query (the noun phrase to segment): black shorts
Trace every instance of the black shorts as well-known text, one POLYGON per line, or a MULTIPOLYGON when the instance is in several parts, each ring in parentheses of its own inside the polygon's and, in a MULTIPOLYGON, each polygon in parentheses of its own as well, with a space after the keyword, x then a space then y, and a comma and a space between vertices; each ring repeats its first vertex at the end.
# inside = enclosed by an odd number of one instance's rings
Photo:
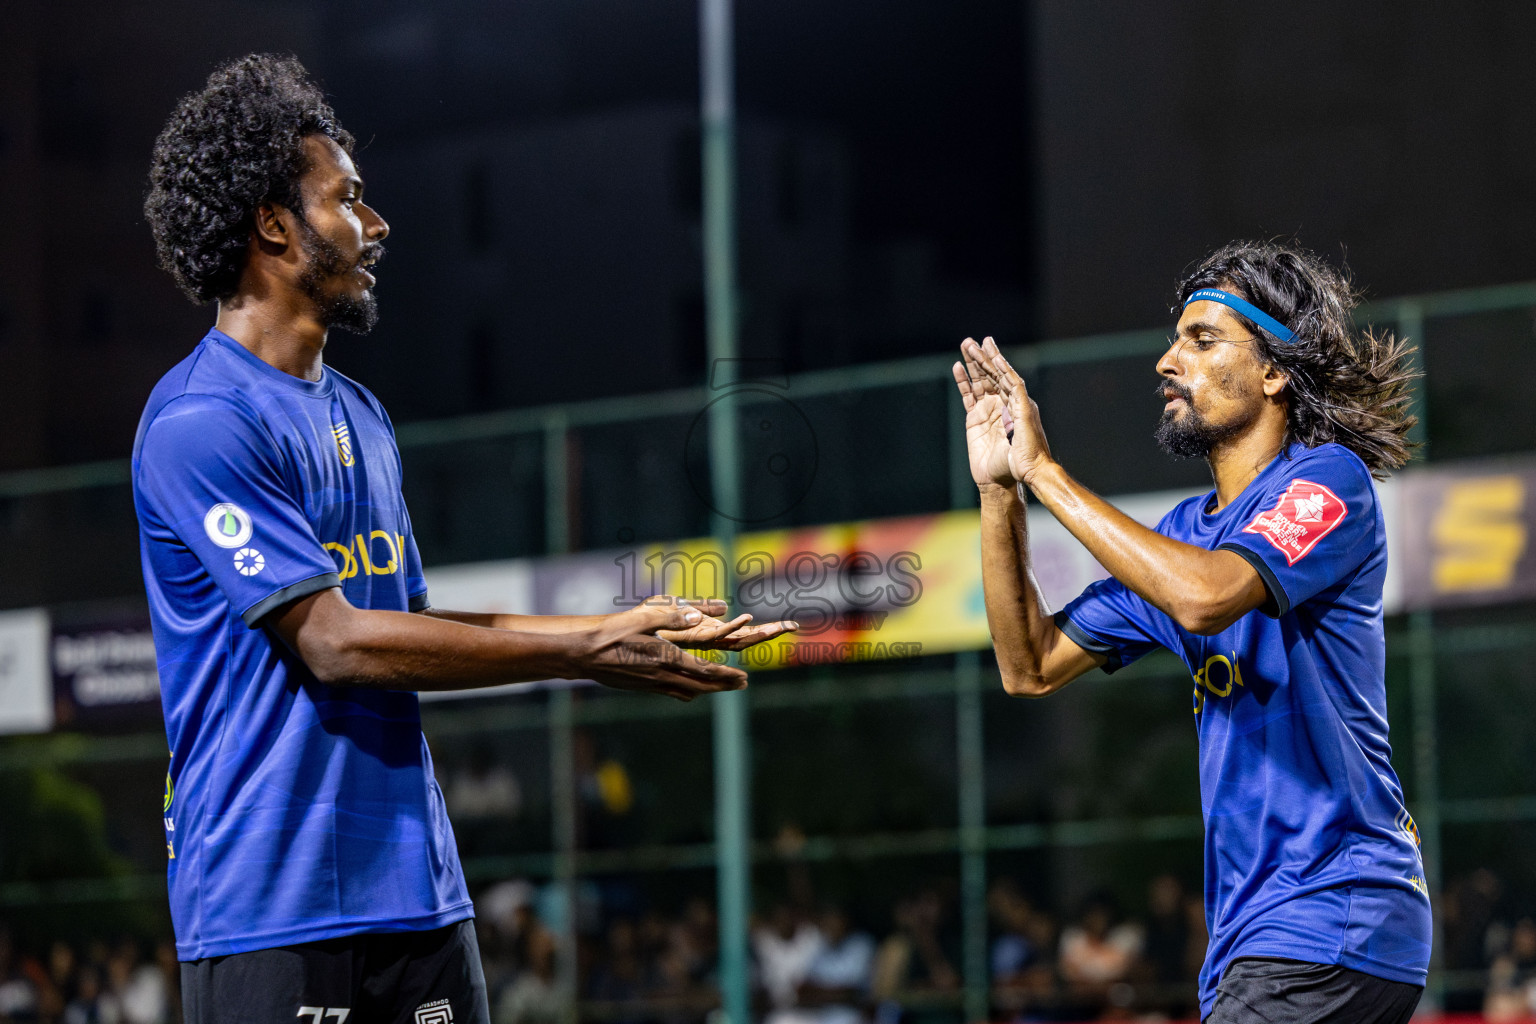
POLYGON ((367 934, 190 961, 180 965, 185 1024, 489 1024, 488 1000, 473 919, 430 931, 367 934))
POLYGON ((1403 1024, 1412 1016, 1423 990, 1422 986, 1387 980, 1344 967, 1274 958, 1241 958, 1230 962, 1217 987, 1217 998, 1203 1024, 1309 1024, 1316 1021, 1343 1024, 1403 1024))

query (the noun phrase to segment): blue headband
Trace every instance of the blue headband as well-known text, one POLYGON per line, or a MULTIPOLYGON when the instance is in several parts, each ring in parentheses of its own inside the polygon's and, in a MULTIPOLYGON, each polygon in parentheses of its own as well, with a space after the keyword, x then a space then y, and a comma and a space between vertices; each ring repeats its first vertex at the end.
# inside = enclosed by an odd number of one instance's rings
POLYGON ((1186 309, 1191 302, 1206 300, 1221 303, 1241 313, 1266 331, 1287 343, 1294 343, 1296 337, 1295 333, 1251 303, 1230 293, 1216 289, 1206 288, 1194 291, 1185 304, 1186 309))

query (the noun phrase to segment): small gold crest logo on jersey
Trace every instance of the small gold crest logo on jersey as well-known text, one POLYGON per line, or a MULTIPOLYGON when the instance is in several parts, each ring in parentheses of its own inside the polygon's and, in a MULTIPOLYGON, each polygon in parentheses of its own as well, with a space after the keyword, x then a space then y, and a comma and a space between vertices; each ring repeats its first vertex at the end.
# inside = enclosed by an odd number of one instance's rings
POLYGON ((354 458, 349 428, 345 421, 333 425, 333 432, 340 460, 343 465, 349 467, 354 464, 354 458))

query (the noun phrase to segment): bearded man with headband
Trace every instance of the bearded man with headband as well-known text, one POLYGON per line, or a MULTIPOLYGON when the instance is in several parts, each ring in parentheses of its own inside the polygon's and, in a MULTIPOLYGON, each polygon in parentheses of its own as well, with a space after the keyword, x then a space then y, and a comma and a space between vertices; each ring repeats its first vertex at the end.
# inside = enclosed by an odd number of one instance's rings
POLYGON ((1426 979, 1433 926, 1416 833, 1389 757, 1382 594, 1387 562, 1386 533, 1373 481, 1408 460, 1408 348, 1388 335, 1354 332, 1349 318, 1358 298, 1345 277, 1310 252, 1275 243, 1234 243, 1209 256, 1180 284, 1177 333, 1156 367, 1165 404, 1156 439, 1172 455, 1207 459, 1215 489, 1178 505, 1149 530, 1076 482, 1053 457, 1025 383, 991 342, 966 341, 953 373, 965 405, 969 461, 981 498, 983 575, 988 619, 1004 687, 1012 696, 1045 697, 1095 667, 1111 672, 1160 646, 1180 656, 1193 675, 1205 841, 1205 903, 1210 942, 1200 981, 1201 1016, 1212 1024, 1275 1022, 1404 1022, 1413 1014, 1426 979), (1023 489, 1027 488, 1111 573, 1052 616, 1030 572, 1023 489))

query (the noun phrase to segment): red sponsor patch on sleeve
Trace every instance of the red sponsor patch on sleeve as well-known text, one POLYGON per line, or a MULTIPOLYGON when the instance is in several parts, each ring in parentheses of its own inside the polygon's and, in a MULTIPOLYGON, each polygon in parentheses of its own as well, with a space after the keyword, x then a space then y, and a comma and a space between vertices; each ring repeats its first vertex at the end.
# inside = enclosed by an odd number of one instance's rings
POLYGON ((1348 511, 1344 502, 1324 485, 1302 479, 1297 479, 1292 482, 1274 507, 1259 514, 1244 528, 1244 532, 1261 535, 1286 557, 1288 565, 1293 565, 1308 554, 1318 542, 1342 522, 1348 511))

